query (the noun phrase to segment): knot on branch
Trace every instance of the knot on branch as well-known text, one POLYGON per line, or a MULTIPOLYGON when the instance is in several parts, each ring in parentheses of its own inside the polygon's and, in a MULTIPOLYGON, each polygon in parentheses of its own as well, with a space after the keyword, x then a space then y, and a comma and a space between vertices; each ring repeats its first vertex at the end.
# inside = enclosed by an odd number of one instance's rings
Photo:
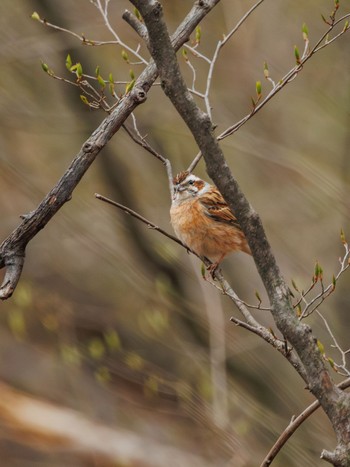
POLYGON ((207 10, 208 9, 211 7, 209 6, 207 1, 205 0, 197 0, 197 2, 196 2, 198 5, 200 7, 207 10))
POLYGON ((147 99, 147 95, 144 89, 141 87, 140 87, 137 86, 132 89, 131 94, 130 94, 135 103, 137 103, 139 104, 143 102, 147 99))
POLYGON ((91 151, 93 147, 93 143, 88 141, 84 143, 83 148, 82 148, 84 152, 91 152, 91 151))

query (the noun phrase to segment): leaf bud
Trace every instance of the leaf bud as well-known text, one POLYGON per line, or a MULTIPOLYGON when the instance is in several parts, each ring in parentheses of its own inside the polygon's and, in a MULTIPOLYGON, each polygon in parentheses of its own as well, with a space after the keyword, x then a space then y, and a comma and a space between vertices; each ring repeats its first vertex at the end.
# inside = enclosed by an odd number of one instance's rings
POLYGON ((39 15, 36 11, 34 11, 31 16, 31 18, 35 20, 40 21, 41 19, 39 15))
POLYGON ((294 53, 297 65, 299 65, 301 63, 300 60, 300 54, 298 49, 297 46, 294 46, 294 53))

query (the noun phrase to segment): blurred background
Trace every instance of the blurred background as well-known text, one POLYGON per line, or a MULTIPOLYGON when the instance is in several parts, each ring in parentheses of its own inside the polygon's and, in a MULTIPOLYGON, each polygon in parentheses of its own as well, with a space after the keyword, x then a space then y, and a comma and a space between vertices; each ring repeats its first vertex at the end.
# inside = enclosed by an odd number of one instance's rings
MULTIPOLYGON (((295 371, 264 341, 229 322, 230 315, 240 316, 232 303, 201 277, 199 260, 163 236, 94 197, 95 191, 125 204, 171 233, 169 214, 170 200, 166 173, 161 163, 132 142, 126 132, 121 129, 104 149, 74 192, 73 198, 29 244, 23 276, 13 298, 0 304, 0 453, 4 467, 198 465, 258 467, 282 429, 313 400, 295 371)), ((236 134, 221 142, 227 161, 251 203, 262 217, 266 231, 287 282, 293 279, 302 290, 310 284, 316 259, 322 265, 326 284, 338 270, 343 249, 340 239, 341 228, 350 235, 349 191, 350 187, 349 131, 350 115, 349 35, 344 36, 311 59, 297 78, 236 134)), ((113 40, 95 6, 87 0, 53 2, 48 0, 1 0, 0 93, 0 239, 5 239, 20 222, 19 216, 34 209, 64 172, 87 138, 105 117, 103 111, 92 111, 79 99, 79 90, 49 77, 41 68, 40 61, 47 63, 57 75, 70 78, 64 62, 69 52, 74 63, 81 62, 85 73, 93 75, 97 64, 106 79, 111 71, 116 80, 128 81, 131 67, 137 77, 144 67, 125 63, 119 46, 85 47, 70 35, 44 27, 30 18, 34 10, 47 20, 93 40, 113 40)), ((248 113, 257 80, 262 81, 264 95, 272 88, 263 75, 264 60, 268 63, 271 78, 277 81, 295 64, 294 45, 303 51, 302 24, 307 23, 311 46, 326 30, 320 14, 327 16, 334 6, 331 0, 264 2, 222 50, 214 72, 211 90, 212 111, 218 134, 248 113)), ((198 151, 190 134, 158 86, 150 91, 147 102, 135 110, 139 130, 160 153, 170 159, 175 172, 186 169, 198 151)), ((335 439, 327 418, 319 410, 299 429, 273 463, 285 467, 323 465, 319 458, 321 450, 335 447, 335 439)), ((202 23, 201 53, 211 57, 220 38, 229 32, 253 2, 223 0, 202 23)), ((249 303, 256 303, 256 290, 266 303, 263 288, 251 258, 239 253, 225 260, 222 271, 240 297, 249 303)), ((322 309, 342 349, 349 348, 349 275, 344 274, 322 309)), ((120 17, 130 2, 111 0, 109 20, 123 41, 136 48, 139 38, 120 17)), ((171 33, 193 5, 189 0, 163 1, 171 33)), ((308 319, 329 355, 340 361, 323 322, 315 316, 308 319)), ((190 57, 197 71, 196 89, 204 92, 208 69, 205 61, 190 57)), ((257 311, 253 315, 265 325, 275 329, 267 312, 257 311)), ((179 53, 181 67, 190 86, 192 72, 179 53)), ((200 162, 195 172, 206 179, 204 163, 200 162)), ((142 45, 141 53, 148 59, 148 53, 142 45)))

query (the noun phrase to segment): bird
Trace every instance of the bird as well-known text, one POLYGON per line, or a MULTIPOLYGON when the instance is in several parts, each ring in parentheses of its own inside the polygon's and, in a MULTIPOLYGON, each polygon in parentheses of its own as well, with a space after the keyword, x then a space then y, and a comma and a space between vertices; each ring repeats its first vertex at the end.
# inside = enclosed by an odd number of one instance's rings
POLYGON ((200 257, 204 257, 210 260, 212 264, 209 268, 212 273, 217 269, 219 265, 228 254, 240 251, 252 255, 246 238, 235 216, 216 187, 187 171, 182 171, 174 178, 173 183, 174 188, 170 213, 171 223, 176 235, 186 246, 200 257))

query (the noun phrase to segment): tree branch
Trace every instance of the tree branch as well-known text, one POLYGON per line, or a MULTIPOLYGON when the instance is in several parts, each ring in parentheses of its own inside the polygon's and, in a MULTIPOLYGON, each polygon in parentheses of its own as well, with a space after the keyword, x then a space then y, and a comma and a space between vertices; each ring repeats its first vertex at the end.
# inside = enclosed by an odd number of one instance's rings
POLYGON ((155 0, 130 0, 141 13, 148 30, 150 52, 157 66, 163 90, 173 104, 192 133, 205 159, 208 174, 214 181, 237 218, 248 240, 256 265, 269 297, 273 317, 279 330, 291 343, 303 364, 306 372, 308 387, 320 402, 331 422, 337 436, 338 446, 346 446, 349 450, 350 434, 348 423, 350 416, 350 397, 336 387, 329 374, 317 345, 317 340, 311 332, 311 328, 298 320, 291 305, 289 290, 281 274, 268 241, 260 218, 249 203, 232 174, 227 164, 222 151, 215 137, 211 120, 196 104, 181 74, 163 16, 161 4, 155 0))
MULTIPOLYGON (((140 104, 145 101, 147 93, 158 76, 157 69, 152 60, 147 66, 137 80, 133 89, 121 100, 113 111, 92 134, 84 144, 62 177, 42 201, 36 209, 24 217, 23 221, 3 242, 0 246, 0 268, 6 267, 6 273, 0 289, 0 299, 4 300, 10 297, 15 289, 21 274, 23 267, 26 246, 30 241, 52 218, 63 205, 71 199, 72 193, 96 157, 112 137, 119 129, 134 109, 140 104)), ((203 18, 215 7, 219 0, 196 1, 191 10, 177 29, 172 38, 172 45, 176 51, 189 39, 190 35, 203 18)))
MULTIPOLYGON (((279 452, 289 439, 304 421, 316 411, 320 407, 320 403, 316 400, 311 404, 300 414, 290 422, 288 426, 281 434, 266 456, 262 463, 259 467, 269 467, 279 452)), ((350 378, 348 378, 342 382, 338 386, 339 388, 344 390, 350 387, 350 378)))
MULTIPOLYGON (((246 321, 242 321, 232 316, 230 320, 237 325, 242 327, 254 333, 260 337, 282 354, 297 371, 301 375, 305 382, 307 382, 307 377, 302 363, 299 358, 292 349, 287 347, 286 343, 277 338, 273 334, 270 330, 260 324, 253 316, 243 301, 239 298, 230 285, 225 279, 220 271, 216 270, 214 274, 219 284, 212 283, 222 294, 227 296, 235 305, 246 321)), ((199 257, 196 253, 191 250, 176 237, 170 234, 152 222, 133 210, 115 201, 96 193, 95 197, 100 200, 114 206, 137 219, 152 229, 157 231, 180 245, 203 261, 207 267, 212 264, 208 259, 199 257)))

